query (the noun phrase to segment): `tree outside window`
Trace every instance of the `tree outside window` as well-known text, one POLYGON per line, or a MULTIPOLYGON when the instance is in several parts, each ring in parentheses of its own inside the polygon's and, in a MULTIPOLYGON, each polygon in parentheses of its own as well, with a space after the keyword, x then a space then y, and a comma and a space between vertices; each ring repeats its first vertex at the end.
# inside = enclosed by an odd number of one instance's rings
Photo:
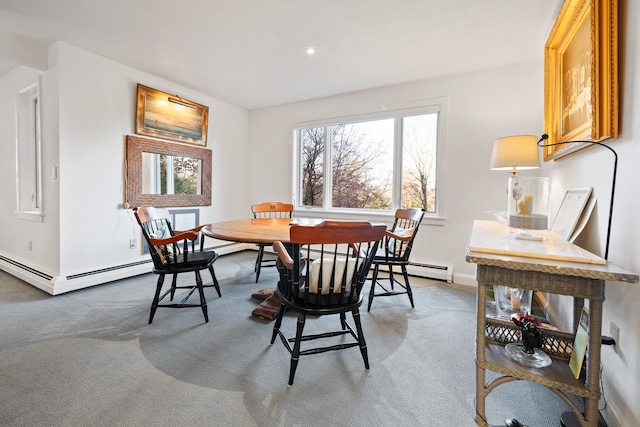
POLYGON ((297 130, 300 152, 299 186, 300 190, 299 202, 302 206, 343 209, 363 209, 391 211, 398 207, 421 207, 432 213, 436 212, 437 137, 438 113, 416 115, 303 128, 297 130), (325 159, 330 159, 330 164, 325 164, 325 159), (401 153, 396 159, 395 153, 401 153))

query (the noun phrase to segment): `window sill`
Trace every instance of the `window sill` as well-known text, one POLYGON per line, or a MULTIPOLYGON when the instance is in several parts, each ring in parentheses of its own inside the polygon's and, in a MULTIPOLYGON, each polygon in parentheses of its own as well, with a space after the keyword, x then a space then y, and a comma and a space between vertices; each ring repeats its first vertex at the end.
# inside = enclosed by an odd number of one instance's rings
POLYGON ((43 217, 45 216, 41 213, 36 211, 17 211, 16 214, 19 219, 21 219, 36 222, 43 222, 43 217))

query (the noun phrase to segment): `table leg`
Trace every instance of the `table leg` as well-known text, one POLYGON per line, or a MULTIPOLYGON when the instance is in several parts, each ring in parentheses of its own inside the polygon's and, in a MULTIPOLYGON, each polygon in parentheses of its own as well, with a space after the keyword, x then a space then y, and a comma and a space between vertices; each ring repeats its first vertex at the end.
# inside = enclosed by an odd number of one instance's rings
MULTIPOLYGON (((485 333, 486 323, 486 304, 487 286, 478 276, 477 297, 477 317, 476 324, 477 328, 476 335, 476 402, 475 404, 476 408, 475 421, 477 425, 483 426, 487 426, 485 410, 485 400, 487 395, 485 381, 485 369, 480 366, 479 363, 485 363, 485 357, 486 337, 485 333)), ((480 265, 478 268, 482 268, 480 265)))

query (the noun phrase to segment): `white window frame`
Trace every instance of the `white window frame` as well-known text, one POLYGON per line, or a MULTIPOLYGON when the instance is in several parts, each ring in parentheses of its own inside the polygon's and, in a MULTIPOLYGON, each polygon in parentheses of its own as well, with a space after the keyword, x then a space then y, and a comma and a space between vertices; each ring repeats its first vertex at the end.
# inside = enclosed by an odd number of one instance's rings
MULTIPOLYGON (((436 160, 436 203, 435 212, 426 212, 423 222, 442 225, 445 219, 444 209, 445 205, 443 186, 443 167, 445 155, 447 120, 447 105, 446 98, 435 98, 428 100, 424 100, 417 106, 412 106, 386 111, 295 123, 293 127, 293 179, 292 198, 296 216, 306 217, 341 218, 369 218, 392 219, 396 209, 401 208, 402 154, 402 118, 411 116, 438 113, 438 126, 436 160), (330 160, 324 162, 324 172, 325 179, 323 191, 323 206, 305 206, 300 204, 299 195, 302 191, 300 134, 301 129, 313 127, 326 127, 339 124, 371 121, 385 119, 395 119, 394 138, 394 168, 392 202, 392 209, 386 210, 339 208, 328 206, 328 194, 331 190, 332 169, 330 160)), ((326 144, 324 158, 331 159, 331 144, 326 144)))
POLYGON ((41 141, 41 107, 39 85, 39 81, 18 92, 16 98, 16 184, 17 208, 16 213, 19 219, 41 222, 43 218, 42 199, 42 174, 41 141))

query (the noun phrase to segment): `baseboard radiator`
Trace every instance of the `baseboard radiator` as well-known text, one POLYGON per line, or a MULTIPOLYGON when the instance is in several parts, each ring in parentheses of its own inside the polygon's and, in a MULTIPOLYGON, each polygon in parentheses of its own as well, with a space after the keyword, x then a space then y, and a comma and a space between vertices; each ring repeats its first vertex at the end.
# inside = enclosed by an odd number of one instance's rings
POLYGON ((449 265, 440 265, 420 263, 410 263, 407 267, 407 271, 409 275, 445 281, 449 283, 453 282, 453 268, 449 265))

